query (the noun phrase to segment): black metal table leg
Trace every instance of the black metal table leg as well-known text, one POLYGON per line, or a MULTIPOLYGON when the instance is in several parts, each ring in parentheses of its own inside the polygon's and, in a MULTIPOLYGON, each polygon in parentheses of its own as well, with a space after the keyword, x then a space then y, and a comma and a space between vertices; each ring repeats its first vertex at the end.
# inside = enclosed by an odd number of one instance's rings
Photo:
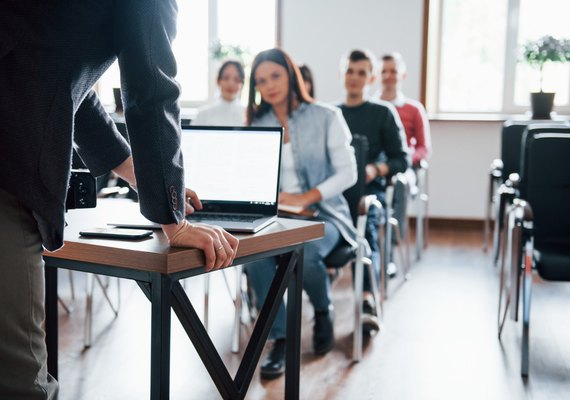
POLYGON ((47 362, 48 373, 52 375, 56 380, 58 377, 58 310, 57 306, 58 288, 57 289, 58 281, 58 269, 46 266, 44 267, 45 279, 45 307, 46 317, 45 321, 46 339, 46 345, 48 357, 47 362))
POLYGON ((285 399, 299 399, 300 365, 301 356, 300 351, 300 344, 302 292, 303 257, 304 251, 301 247, 297 252, 298 254, 296 264, 293 271, 293 275, 289 280, 287 296, 287 320, 286 347, 287 351, 286 356, 286 368, 285 399))
POLYGON ((151 331, 151 400, 169 400, 170 341, 171 327, 171 318, 170 295, 172 281, 168 276, 159 274, 153 274, 151 285, 151 308, 152 312, 151 331))

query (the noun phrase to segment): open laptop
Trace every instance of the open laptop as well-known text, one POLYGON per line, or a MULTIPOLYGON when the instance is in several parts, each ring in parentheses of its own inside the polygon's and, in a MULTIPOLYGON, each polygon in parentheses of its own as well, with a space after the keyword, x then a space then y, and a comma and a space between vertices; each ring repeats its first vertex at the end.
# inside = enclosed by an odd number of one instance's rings
POLYGON ((191 222, 201 222, 218 225, 229 231, 240 232, 256 232, 269 224, 277 218, 281 153, 283 129, 279 127, 235 127, 190 126, 182 128, 181 147, 183 153, 186 185, 197 193, 204 207, 186 218, 191 222))
MULTIPOLYGON (((192 222, 201 222, 218 225, 229 231, 240 232, 256 232, 275 220, 277 213, 282 139, 284 130, 279 127, 230 127, 196 126, 182 126, 181 148, 183 153, 186 186, 196 191, 203 205, 203 210, 197 211, 186 218, 192 222)), ((120 221, 114 221, 108 225, 125 228, 159 229, 161 225, 151 222, 138 213, 135 215, 123 216, 120 221)))

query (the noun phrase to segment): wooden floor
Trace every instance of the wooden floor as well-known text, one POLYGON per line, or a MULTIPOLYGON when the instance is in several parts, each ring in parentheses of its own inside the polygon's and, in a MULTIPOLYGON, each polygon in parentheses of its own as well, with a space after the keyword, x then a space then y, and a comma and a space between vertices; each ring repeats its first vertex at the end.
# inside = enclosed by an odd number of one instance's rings
MULTIPOLYGON (((362 363, 352 364, 352 295, 348 270, 335 282, 333 293, 336 316, 335 322, 336 348, 324 357, 314 357, 311 352, 312 308, 305 297, 303 308, 301 399, 384 399, 388 400, 455 399, 570 399, 570 284, 547 283, 535 278, 531 316, 531 359, 530 378, 525 382, 519 376, 520 360, 521 324, 507 321, 502 343, 497 340, 496 317, 498 282, 497 270, 491 266, 489 255, 482 252, 480 231, 431 231, 429 247, 421 261, 413 266, 411 280, 405 283, 397 279, 390 281, 389 298, 386 303, 382 332, 366 342, 362 363)), ((121 281, 121 308, 118 318, 114 317, 99 290, 95 292, 94 344, 91 349, 83 351, 84 278, 81 273, 73 273, 77 296, 74 310, 69 316, 60 309, 60 400, 145 399, 149 397, 150 305, 136 285, 128 281, 121 281)), ((221 398, 180 325, 173 317, 171 399, 217 399, 221 398)), ((210 331, 217 348, 234 375, 240 357, 229 352, 233 307, 220 274, 213 275, 210 311, 210 331)), ((247 399, 283 399, 284 379, 264 383, 255 375, 247 399)), ((199 310, 203 294, 202 279, 198 277, 187 283, 187 291, 199 310)), ((60 294, 66 300, 70 300, 66 272, 60 272, 60 294)), ((115 281, 110 286, 114 295, 115 281)))

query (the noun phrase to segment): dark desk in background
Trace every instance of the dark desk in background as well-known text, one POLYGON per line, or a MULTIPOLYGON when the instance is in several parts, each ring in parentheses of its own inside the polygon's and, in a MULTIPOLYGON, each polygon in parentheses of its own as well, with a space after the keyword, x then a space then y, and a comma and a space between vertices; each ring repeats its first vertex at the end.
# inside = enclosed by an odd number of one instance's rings
POLYGON ((154 400, 169 398, 171 308, 175 312, 223 398, 232 399, 244 399, 284 293, 287 288, 287 348, 285 398, 296 399, 299 395, 300 335, 303 247, 305 242, 324 236, 324 224, 297 220, 280 219, 257 233, 249 235, 237 235, 240 242, 237 256, 234 264, 238 265, 266 257, 280 255, 279 267, 265 304, 262 308, 234 380, 230 375, 181 285, 178 280, 205 273, 202 252, 195 249, 170 248, 166 238, 161 231, 155 231, 151 238, 134 241, 95 239, 82 238, 77 234, 80 230, 103 224, 119 217, 124 221, 125 215, 138 216, 138 204, 125 200, 102 200, 96 209, 72 210, 68 214, 64 248, 56 252, 43 254, 46 264, 46 340, 48 348, 48 370, 56 378, 58 373, 58 343, 57 268, 62 268, 135 280, 151 303, 151 383, 150 398, 154 400))

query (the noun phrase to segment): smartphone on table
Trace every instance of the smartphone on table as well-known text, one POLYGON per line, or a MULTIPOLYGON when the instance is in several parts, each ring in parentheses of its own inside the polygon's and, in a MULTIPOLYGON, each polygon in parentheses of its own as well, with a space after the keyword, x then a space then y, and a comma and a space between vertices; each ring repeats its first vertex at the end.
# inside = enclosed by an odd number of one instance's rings
POLYGON ((131 229, 120 228, 110 227, 103 227, 99 228, 92 228, 78 232, 81 236, 90 237, 106 238, 125 239, 138 239, 145 238, 151 236, 153 232, 151 230, 131 229))

